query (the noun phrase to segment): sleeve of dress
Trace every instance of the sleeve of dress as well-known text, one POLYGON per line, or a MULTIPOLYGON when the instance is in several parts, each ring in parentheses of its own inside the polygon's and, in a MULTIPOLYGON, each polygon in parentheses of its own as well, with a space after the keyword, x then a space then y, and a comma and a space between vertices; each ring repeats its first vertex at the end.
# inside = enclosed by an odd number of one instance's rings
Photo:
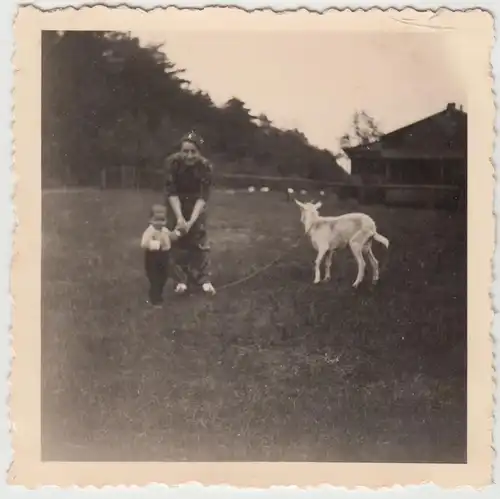
POLYGON ((204 161, 202 173, 200 181, 200 198, 207 202, 210 196, 213 180, 213 168, 212 164, 208 161, 204 161))
POLYGON ((178 156, 174 154, 166 158, 164 165, 164 188, 166 197, 176 196, 178 195, 176 181, 177 157, 178 156))
POLYGON ((149 225, 148 227, 144 232, 141 239, 141 243, 140 245, 142 249, 148 249, 149 245, 152 235, 153 231, 149 225))

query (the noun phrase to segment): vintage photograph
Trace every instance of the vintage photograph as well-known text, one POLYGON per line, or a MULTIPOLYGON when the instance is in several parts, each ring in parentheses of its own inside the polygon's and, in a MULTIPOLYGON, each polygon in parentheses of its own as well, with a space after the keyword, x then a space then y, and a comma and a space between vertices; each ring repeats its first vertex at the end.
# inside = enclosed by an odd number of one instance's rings
POLYGON ((65 31, 42 32, 42 418, 42 453, 47 460, 396 461, 466 462, 466 247, 467 117, 465 92, 442 56, 447 47, 438 35, 350 33, 253 34, 65 31), (353 65, 336 74, 335 81, 322 77, 324 57, 310 57, 320 51, 335 60, 335 51, 348 52, 353 65))
MULTIPOLYGON (((475 169, 493 170, 488 161, 470 164, 470 114, 476 104, 460 63, 458 46, 447 30, 332 29, 228 30, 151 26, 146 21, 120 29, 43 26, 39 36, 41 276, 40 289, 40 457, 43 462, 408 463, 465 465, 469 462, 468 403, 469 350, 470 236, 470 181, 475 169)), ((475 332, 486 339, 488 330, 475 332)))

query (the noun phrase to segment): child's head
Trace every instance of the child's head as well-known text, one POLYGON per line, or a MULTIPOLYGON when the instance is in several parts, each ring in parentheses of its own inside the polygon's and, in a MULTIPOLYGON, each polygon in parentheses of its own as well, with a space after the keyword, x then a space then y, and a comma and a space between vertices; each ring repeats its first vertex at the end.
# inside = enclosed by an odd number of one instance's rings
POLYGON ((194 132, 190 132, 190 133, 184 136, 181 141, 181 147, 180 151, 183 157, 186 164, 190 165, 194 164, 201 155, 201 147, 203 143, 203 139, 194 132))
POLYGON ((165 206, 160 204, 156 204, 152 206, 150 216, 150 222, 153 227, 158 230, 165 227, 167 222, 167 211, 165 206))

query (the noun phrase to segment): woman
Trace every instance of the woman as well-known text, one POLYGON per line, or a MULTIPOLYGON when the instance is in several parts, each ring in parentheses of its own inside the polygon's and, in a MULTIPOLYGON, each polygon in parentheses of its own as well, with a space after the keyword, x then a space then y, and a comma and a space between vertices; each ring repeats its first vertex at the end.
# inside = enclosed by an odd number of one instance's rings
POLYGON ((182 138, 180 151, 168 157, 165 163, 165 187, 167 202, 171 207, 177 220, 176 228, 186 234, 178 240, 175 252, 177 283, 175 291, 180 294, 185 293, 189 284, 201 286, 204 292, 210 294, 215 294, 215 290, 210 280, 209 244, 207 239, 206 218, 206 210, 212 183, 212 166, 208 160, 201 155, 202 139, 192 132, 182 138))

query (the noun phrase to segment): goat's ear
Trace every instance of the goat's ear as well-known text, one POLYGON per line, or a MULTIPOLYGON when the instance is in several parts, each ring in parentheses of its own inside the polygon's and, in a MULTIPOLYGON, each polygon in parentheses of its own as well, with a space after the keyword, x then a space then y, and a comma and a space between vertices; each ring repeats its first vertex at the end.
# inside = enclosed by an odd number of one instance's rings
POLYGON ((304 206, 300 201, 295 198, 294 197, 294 201, 299 207, 303 208, 304 206))
POLYGON ((314 205, 316 209, 317 209, 321 208, 322 204, 322 203, 323 202, 319 201, 314 204, 314 205))

